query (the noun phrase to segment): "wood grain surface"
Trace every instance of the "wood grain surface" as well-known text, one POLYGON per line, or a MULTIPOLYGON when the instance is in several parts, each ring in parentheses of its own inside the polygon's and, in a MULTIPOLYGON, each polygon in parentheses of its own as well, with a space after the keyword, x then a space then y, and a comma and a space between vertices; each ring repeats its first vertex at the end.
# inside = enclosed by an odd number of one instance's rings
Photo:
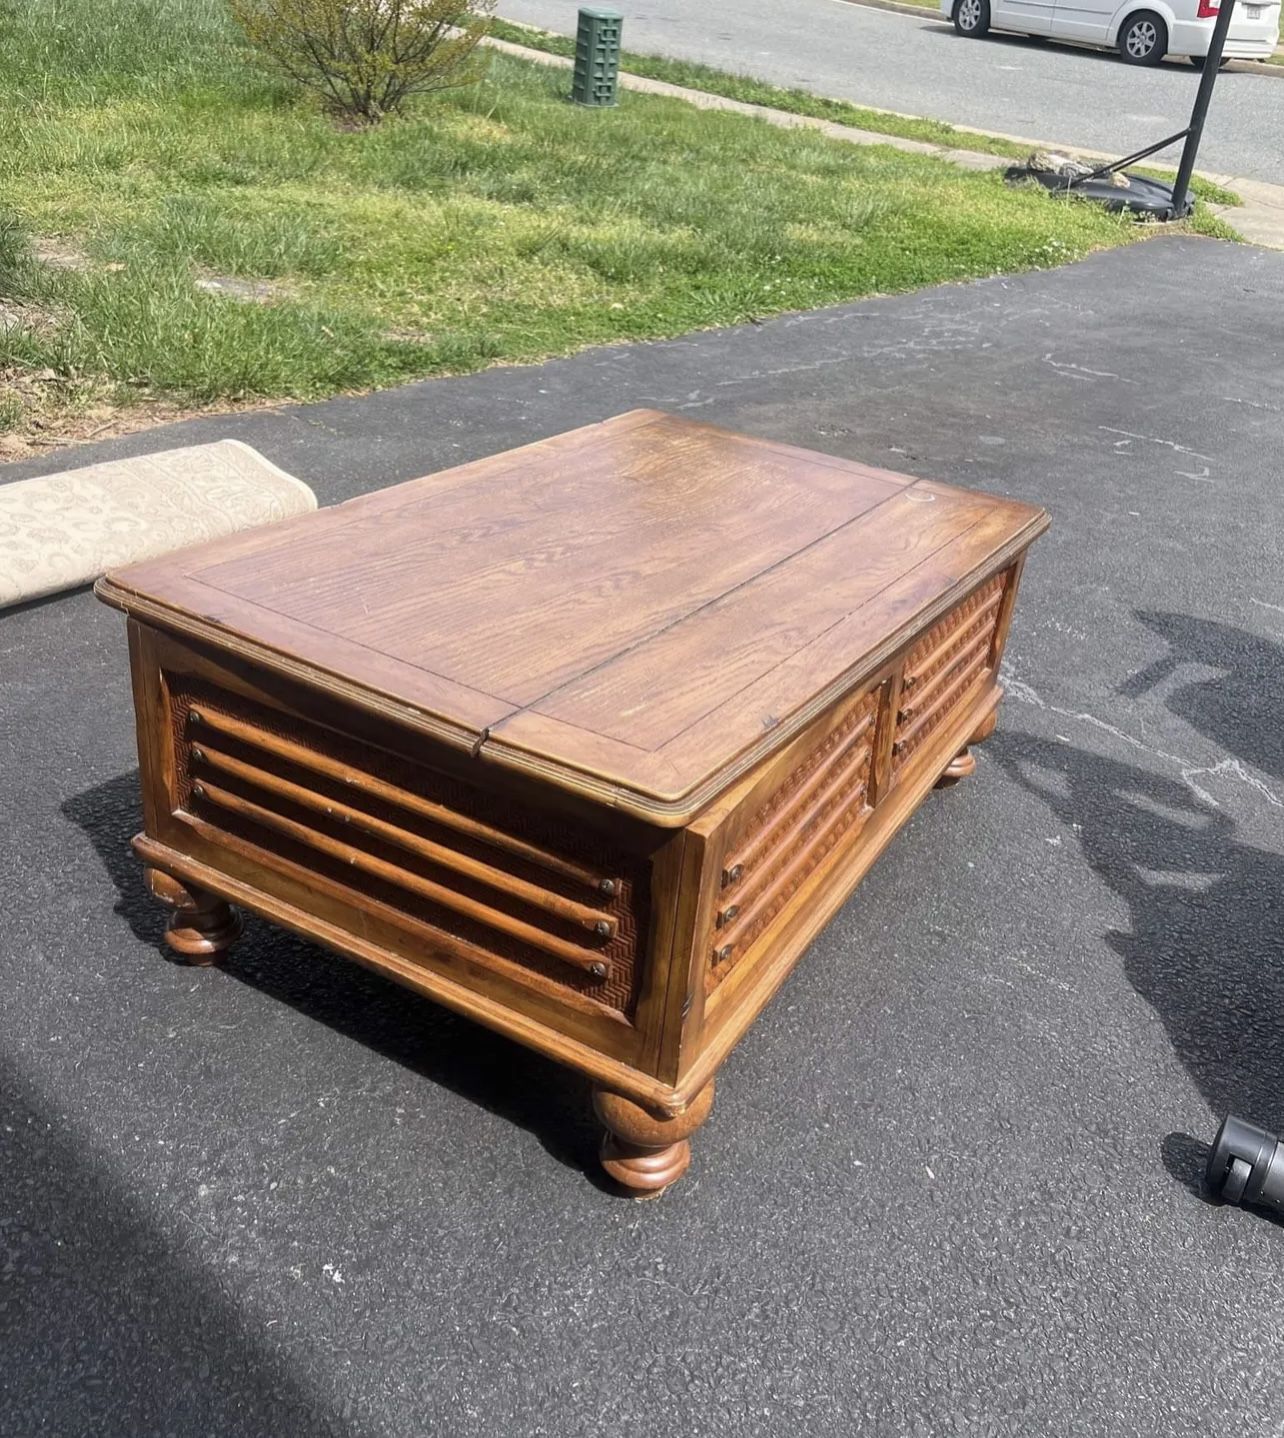
POLYGON ((785 743, 916 628, 943 612, 985 573, 1023 550, 1048 522, 1036 508, 728 432, 653 411, 635 411, 607 422, 363 497, 330 510, 112 574, 99 588, 103 597, 141 618, 267 661, 278 654, 329 691, 445 735, 481 763, 509 765, 659 824, 680 825, 726 785, 785 743))

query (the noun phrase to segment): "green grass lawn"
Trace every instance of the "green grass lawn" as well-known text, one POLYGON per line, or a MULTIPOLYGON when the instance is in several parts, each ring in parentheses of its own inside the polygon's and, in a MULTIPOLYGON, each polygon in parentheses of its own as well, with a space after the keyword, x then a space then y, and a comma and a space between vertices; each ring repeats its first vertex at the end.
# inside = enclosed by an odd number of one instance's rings
MULTIPOLYGON (((945 147, 1020 159, 1029 156, 1032 144, 959 128, 943 121, 871 109, 801 89, 784 87, 696 63, 655 55, 623 52, 621 68, 629 73, 712 93, 747 103, 765 106, 878 133, 945 147)), ((573 38, 496 19, 491 32, 497 38, 550 54, 573 56, 575 45, 573 38)), ((1236 194, 1199 176, 1193 176, 1191 192, 1211 203, 1234 207, 1242 202, 1236 194)), ((1172 169, 1165 171, 1142 166, 1133 168, 1137 173, 1171 178, 1172 169)), ((923 4, 935 7, 936 0, 922 0, 923 4)))
POLYGON ((964 172, 930 158, 844 144, 658 98, 628 94, 617 111, 585 111, 566 103, 567 74, 495 55, 484 84, 423 103, 409 118, 364 131, 341 131, 302 99, 244 65, 220 0, 50 0, 8 7, 0 60, 0 212, 15 215, 21 234, 0 232, 0 373, 11 379, 0 422, 16 429, 73 404, 306 397, 563 353, 597 342, 664 336, 867 295, 1063 262, 1134 237, 1138 230, 1087 205, 1005 188, 999 176, 964 172), (204 291, 196 282, 220 275, 272 283, 264 303, 204 291))

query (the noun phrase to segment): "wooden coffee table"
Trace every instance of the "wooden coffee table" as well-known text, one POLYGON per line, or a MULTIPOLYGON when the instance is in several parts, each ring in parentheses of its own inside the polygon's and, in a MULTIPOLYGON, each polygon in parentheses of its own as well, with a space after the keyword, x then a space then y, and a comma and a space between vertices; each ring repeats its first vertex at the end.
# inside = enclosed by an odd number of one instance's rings
POLYGON ((1027 548, 1049 523, 1040 509, 640 410, 582 430, 107 576, 97 593, 127 613, 145 819, 135 843, 157 897, 172 907, 167 942, 184 959, 209 963, 239 935, 238 903, 581 1071, 592 1080, 607 1172, 636 1195, 660 1192, 687 1168, 690 1135, 709 1114, 716 1070, 814 937, 931 788, 972 772, 969 748, 991 732, 1001 691, 995 681, 1027 548))

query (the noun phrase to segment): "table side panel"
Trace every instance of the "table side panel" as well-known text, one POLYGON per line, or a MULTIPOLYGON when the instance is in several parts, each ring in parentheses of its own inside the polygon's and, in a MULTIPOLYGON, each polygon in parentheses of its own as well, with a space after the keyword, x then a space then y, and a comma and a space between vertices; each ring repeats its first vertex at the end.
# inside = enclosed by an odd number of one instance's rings
POLYGON ((743 1031, 770 993, 762 993, 761 972, 777 963, 781 941, 797 927, 802 912, 819 903, 831 913, 911 814, 918 800, 906 805, 908 791, 929 787, 998 698, 996 679, 1023 559, 984 579, 926 632, 912 638, 861 692, 830 708, 792 745, 745 780, 720 813, 710 838, 724 856, 720 871, 709 879, 717 893, 691 955, 693 977, 702 989, 701 1022, 687 1034, 679 1067, 684 1075, 727 1030, 743 1031), (847 885, 841 895, 827 893, 834 884, 847 885))
POLYGON ((879 716, 887 698, 885 682, 840 705, 811 738, 799 760, 765 798, 748 800, 728 823, 724 865, 718 879, 720 891, 714 914, 711 952, 706 956, 705 992, 713 992, 763 935, 809 875, 835 846, 854 836, 871 811, 871 785, 879 716))
POLYGON ((644 1070, 652 1067, 666 988, 669 929, 653 924, 653 874, 672 867, 664 850, 682 840, 626 824, 596 829, 578 815, 536 805, 493 782, 495 771, 472 762, 477 779, 459 775, 460 760, 420 736, 371 735, 367 719, 154 631, 139 629, 134 645, 136 691, 150 696, 139 716, 147 833, 155 840, 235 879, 382 945, 399 958, 469 983, 549 1026, 644 1070))
POLYGON ((986 581, 924 634, 906 654, 892 748, 893 773, 900 769, 954 711, 981 676, 992 671, 997 663, 995 645, 999 619, 1008 590, 1016 578, 1011 568, 986 581))

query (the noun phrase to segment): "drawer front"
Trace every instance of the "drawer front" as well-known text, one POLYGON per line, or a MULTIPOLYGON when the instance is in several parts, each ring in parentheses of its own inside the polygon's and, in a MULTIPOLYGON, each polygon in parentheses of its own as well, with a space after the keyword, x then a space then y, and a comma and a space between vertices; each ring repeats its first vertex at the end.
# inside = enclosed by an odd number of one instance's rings
POLYGON ((646 858, 616 850, 555 815, 538 812, 429 764, 417 762, 213 683, 203 675, 174 670, 165 674, 173 746, 176 805, 180 817, 195 824, 207 839, 257 851, 266 868, 280 860, 360 904, 371 900, 426 938, 441 934, 474 960, 492 960, 508 979, 525 980, 544 994, 571 993, 626 1019, 633 1014, 646 948, 651 872, 646 858))
POLYGON ((858 831, 868 813, 877 721, 883 685, 844 706, 835 723, 762 800, 753 805, 728 840, 706 976, 706 992, 715 989, 754 946, 767 935, 807 878, 841 845, 858 831))
POLYGON ((979 682, 991 674, 997 659, 995 651, 1000 614, 1013 571, 1004 571, 984 583, 957 607, 951 610, 911 647, 905 661, 892 748, 892 772, 899 770, 959 708, 973 694, 979 682))

